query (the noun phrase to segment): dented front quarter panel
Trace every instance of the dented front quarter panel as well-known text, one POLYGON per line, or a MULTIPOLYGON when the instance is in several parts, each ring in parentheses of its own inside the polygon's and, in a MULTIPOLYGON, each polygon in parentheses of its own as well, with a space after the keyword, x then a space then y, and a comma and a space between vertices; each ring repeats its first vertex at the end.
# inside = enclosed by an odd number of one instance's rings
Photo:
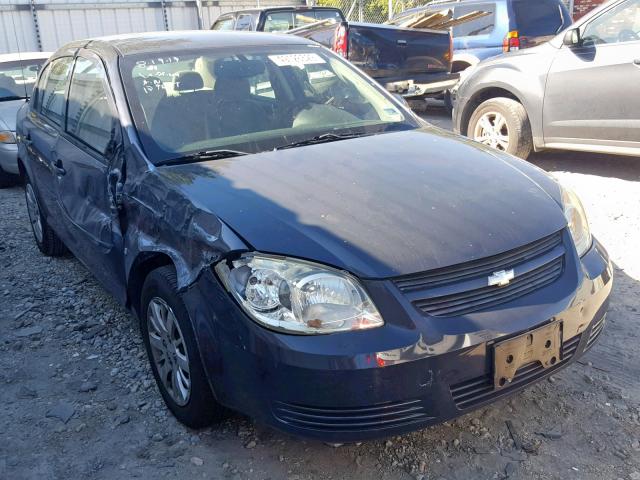
MULTIPOLYGON (((173 171, 165 171, 145 162, 145 166, 127 177, 123 190, 123 203, 126 228, 125 233, 125 266, 128 279, 139 255, 154 253, 160 253, 170 257, 176 269, 178 288, 182 291, 195 281, 203 270, 222 258, 229 252, 246 250, 248 246, 227 226, 210 211, 196 205, 180 191, 178 184, 194 181, 192 177, 173 171)), ((142 156, 139 152, 133 163, 141 166, 142 156)))

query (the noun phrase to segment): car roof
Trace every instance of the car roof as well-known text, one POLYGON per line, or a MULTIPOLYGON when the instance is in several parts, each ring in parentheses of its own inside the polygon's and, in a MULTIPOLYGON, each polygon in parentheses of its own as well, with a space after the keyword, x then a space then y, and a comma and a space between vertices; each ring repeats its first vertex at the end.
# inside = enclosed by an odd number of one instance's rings
POLYGON ((75 48, 87 48, 100 53, 114 50, 120 56, 169 51, 190 50, 210 47, 227 48, 251 46, 284 45, 314 45, 314 42, 295 35, 256 32, 193 30, 184 31, 165 31, 118 35, 101 37, 72 42, 62 47, 59 51, 68 51, 75 48))
POLYGON ((53 52, 20 52, 22 53, 0 54, 0 63, 17 61, 24 60, 35 60, 40 59, 45 60, 51 56, 53 52))
POLYGON ((312 10, 339 10, 339 7, 327 6, 310 6, 303 4, 299 5, 294 5, 272 6, 255 7, 244 9, 240 9, 222 13, 220 15, 221 17, 225 15, 244 12, 259 12, 275 10, 301 10, 305 11, 312 10))

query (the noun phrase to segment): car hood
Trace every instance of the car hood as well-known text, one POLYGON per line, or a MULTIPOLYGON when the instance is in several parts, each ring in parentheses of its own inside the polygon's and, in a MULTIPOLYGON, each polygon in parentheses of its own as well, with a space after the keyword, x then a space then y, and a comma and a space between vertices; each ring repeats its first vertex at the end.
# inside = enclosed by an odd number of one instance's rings
POLYGON ((16 119, 17 113, 20 108, 26 102, 23 100, 11 100, 9 101, 0 101, 0 130, 8 130, 15 131, 16 127, 16 119))
POLYGON ((257 251, 313 260, 344 269, 365 278, 384 278, 434 269, 493 255, 524 245, 561 229, 567 224, 561 208, 539 185, 511 164, 478 144, 431 127, 418 130, 392 133, 195 164, 159 168, 158 172, 174 187, 180 189, 197 207, 215 214, 257 251))

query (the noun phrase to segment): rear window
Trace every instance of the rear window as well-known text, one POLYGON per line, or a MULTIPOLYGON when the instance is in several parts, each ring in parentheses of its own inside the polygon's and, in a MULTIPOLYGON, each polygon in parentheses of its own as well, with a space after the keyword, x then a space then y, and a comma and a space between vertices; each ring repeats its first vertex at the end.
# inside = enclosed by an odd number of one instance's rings
POLYGON ((453 33, 454 37, 458 37, 484 35, 491 33, 494 29, 496 16, 495 9, 495 4, 479 4, 479 5, 455 7, 454 18, 457 19, 476 12, 481 12, 483 16, 470 21, 465 22, 453 27, 453 33))
POLYGON ((566 12, 559 0, 514 0, 512 4, 516 23, 516 27, 519 32, 520 36, 530 37, 547 36, 556 34, 563 28, 565 21, 565 16, 566 12))

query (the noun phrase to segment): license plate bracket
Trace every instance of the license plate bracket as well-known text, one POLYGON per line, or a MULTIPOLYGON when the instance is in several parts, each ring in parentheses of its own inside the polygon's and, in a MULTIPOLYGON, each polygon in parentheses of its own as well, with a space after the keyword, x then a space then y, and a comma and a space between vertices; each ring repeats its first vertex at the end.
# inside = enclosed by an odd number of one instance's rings
POLYGON ((549 324, 518 336, 495 344, 493 351, 494 369, 494 388, 498 390, 508 387, 513 380, 518 369, 523 366, 538 361, 545 370, 555 365, 560 361, 562 323, 557 320, 549 324))

